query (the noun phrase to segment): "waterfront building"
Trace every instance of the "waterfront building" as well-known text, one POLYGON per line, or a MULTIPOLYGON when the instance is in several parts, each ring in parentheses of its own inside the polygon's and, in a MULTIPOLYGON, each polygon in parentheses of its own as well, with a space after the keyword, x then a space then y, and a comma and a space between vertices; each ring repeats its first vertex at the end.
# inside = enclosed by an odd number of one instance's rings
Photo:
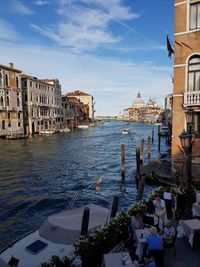
POLYGON ((175 0, 175 21, 174 44, 174 77, 173 100, 173 112, 172 135, 172 154, 173 160, 181 154, 180 148, 181 146, 179 136, 184 129, 187 129, 185 112, 189 106, 195 113, 195 119, 193 127, 196 132, 195 142, 193 146, 193 151, 194 155, 199 155, 200 143, 200 71, 200 4, 200 0, 187 0, 183 1, 179 0, 175 0))
POLYGON ((75 91, 67 93, 67 96, 70 97, 74 97, 80 100, 83 104, 88 106, 89 110, 89 119, 92 123, 94 120, 94 115, 95 111, 94 106, 95 105, 93 96, 87 93, 77 90, 75 90, 75 91))
POLYGON ((62 124, 62 128, 68 127, 69 128, 73 130, 73 128, 77 128, 77 126, 84 124, 88 124, 89 120, 89 107, 83 103, 78 99, 75 97, 66 96, 62 96, 62 120, 61 118, 62 124))
POLYGON ((22 100, 21 77, 21 71, 14 68, 14 64, 10 63, 9 67, 0 64, 0 137, 12 138, 16 138, 23 137, 24 135, 23 121, 22 100))
POLYGON ((40 133, 44 131, 60 131, 61 103, 61 87, 58 80, 46 80, 38 79, 35 77, 22 74, 22 83, 23 101, 24 123, 25 134, 30 135, 36 133, 40 133))

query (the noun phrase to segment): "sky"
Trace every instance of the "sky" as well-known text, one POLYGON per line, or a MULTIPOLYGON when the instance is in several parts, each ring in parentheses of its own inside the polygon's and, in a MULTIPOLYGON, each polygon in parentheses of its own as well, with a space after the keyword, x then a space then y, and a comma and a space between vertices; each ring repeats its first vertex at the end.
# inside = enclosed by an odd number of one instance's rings
POLYGON ((174 22, 174 0, 151 1, 147 0, 35 0, 0 0, 0 63, 7 66, 10 62, 14 63, 14 67, 21 70, 24 74, 35 76, 39 79, 51 78, 60 80, 63 94, 76 90, 81 90, 94 96, 96 115, 117 115, 126 108, 131 107, 139 91, 145 102, 151 97, 156 97, 157 105, 164 106, 164 97, 172 91, 173 58, 169 59, 166 47, 166 34, 168 33, 173 40, 174 22))

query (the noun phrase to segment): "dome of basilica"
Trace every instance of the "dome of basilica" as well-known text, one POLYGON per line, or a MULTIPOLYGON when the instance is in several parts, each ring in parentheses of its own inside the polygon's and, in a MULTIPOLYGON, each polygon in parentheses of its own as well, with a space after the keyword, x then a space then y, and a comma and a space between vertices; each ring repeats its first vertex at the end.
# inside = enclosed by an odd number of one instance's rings
POLYGON ((142 94, 138 93, 136 99, 134 101, 132 106, 135 108, 141 108, 145 107, 145 103, 143 99, 142 100, 141 95, 142 94))

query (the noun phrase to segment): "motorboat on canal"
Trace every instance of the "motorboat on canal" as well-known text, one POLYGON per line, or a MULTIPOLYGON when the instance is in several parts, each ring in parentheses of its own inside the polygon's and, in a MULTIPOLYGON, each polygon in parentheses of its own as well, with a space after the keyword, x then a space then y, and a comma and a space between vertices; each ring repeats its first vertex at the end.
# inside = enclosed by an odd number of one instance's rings
POLYGON ((89 125, 79 125, 78 128, 81 129, 88 129, 89 127, 89 125))
POLYGON ((84 208, 88 207, 90 211, 90 216, 88 230, 89 232, 100 227, 106 223, 110 213, 109 209, 100 206, 95 204, 90 204, 77 208, 68 210, 49 216, 40 228, 40 229, 28 234, 22 238, 3 249, 0 253, 0 267, 9 267, 8 263, 12 257, 19 260, 18 267, 33 267, 40 266, 44 262, 48 262, 54 254, 60 257, 68 256, 70 258, 74 253, 74 248, 73 244, 80 236, 81 227, 84 208))
POLYGON ((41 131, 41 134, 44 135, 51 135, 55 133, 54 131, 46 130, 45 131, 41 131))
POLYGON ((123 135, 127 135, 130 134, 130 129, 128 127, 126 130, 125 128, 122 132, 123 135))

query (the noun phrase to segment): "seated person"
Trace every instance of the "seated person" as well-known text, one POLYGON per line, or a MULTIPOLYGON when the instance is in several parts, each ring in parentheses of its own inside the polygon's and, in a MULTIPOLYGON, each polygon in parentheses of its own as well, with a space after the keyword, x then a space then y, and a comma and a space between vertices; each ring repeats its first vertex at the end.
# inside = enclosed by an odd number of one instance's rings
POLYGON ((173 243, 173 242, 175 235, 175 229, 172 224, 170 220, 167 220, 164 227, 163 232, 164 245, 165 244, 169 244, 173 243))
POLYGON ((152 266, 163 266, 163 241, 162 237, 157 234, 157 230, 156 227, 152 227, 151 230, 151 234, 147 239, 147 257, 153 257, 155 261, 155 264, 153 261, 152 266))
POLYGON ((133 216, 131 218, 131 226, 132 234, 134 234, 135 229, 138 229, 143 228, 142 218, 141 217, 139 212, 138 211, 134 211, 133 214, 133 216))
POLYGON ((158 194, 156 198, 153 202, 155 207, 155 214, 158 216, 159 220, 159 228, 162 229, 164 223, 167 219, 167 215, 166 210, 165 201, 163 199, 162 200, 158 194))
POLYGON ((148 254, 151 254, 152 251, 159 250, 163 250, 163 241, 162 237, 158 235, 156 227, 152 227, 151 229, 151 233, 149 237, 147 237, 147 244, 148 254))

